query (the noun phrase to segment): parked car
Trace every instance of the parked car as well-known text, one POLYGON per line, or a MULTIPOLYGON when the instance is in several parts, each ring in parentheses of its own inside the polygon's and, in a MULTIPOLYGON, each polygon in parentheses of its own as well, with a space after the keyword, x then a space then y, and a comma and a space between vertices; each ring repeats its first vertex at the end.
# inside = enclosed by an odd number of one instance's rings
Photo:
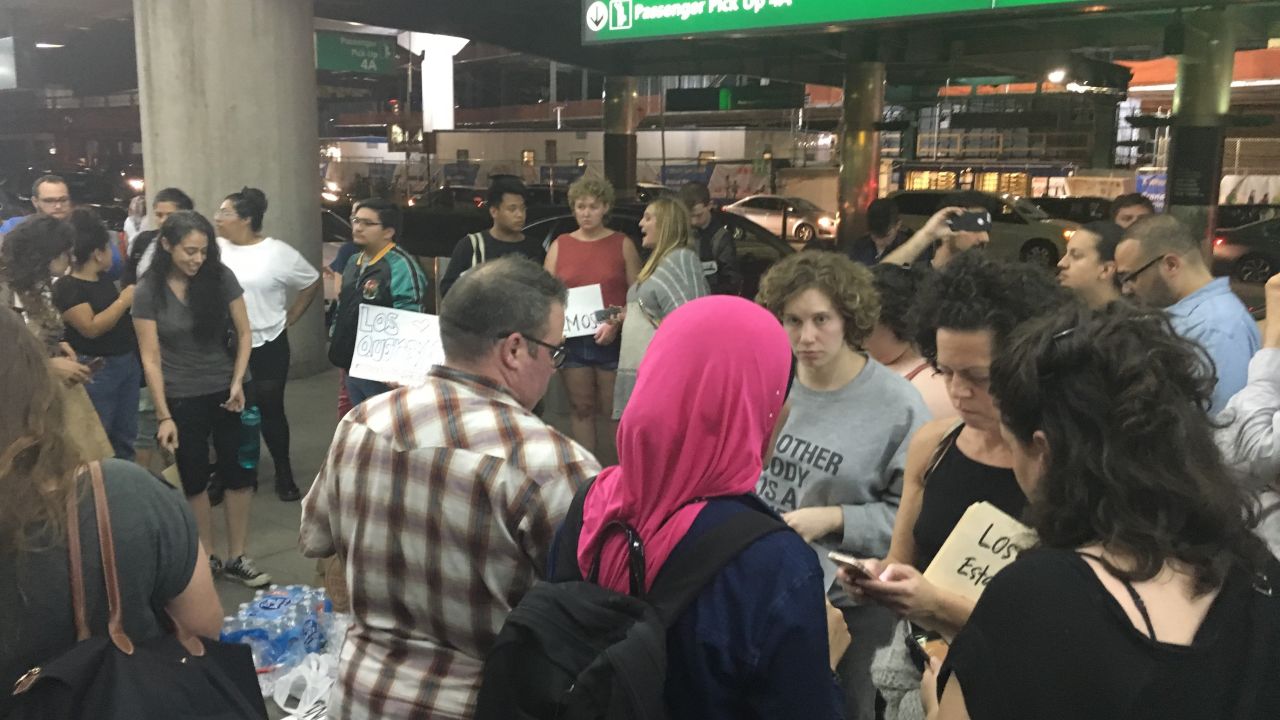
POLYGON ((1110 200, 1101 197, 1091 196, 1073 196, 1069 197, 1044 197, 1026 198, 1051 217, 1075 222, 1083 224, 1090 222, 1108 219, 1110 204, 1110 200))
POLYGON ((822 209, 803 198, 772 195, 753 195, 723 207, 725 211, 748 218, 773 233, 802 244, 808 242, 816 237, 834 238, 836 234, 836 221, 835 214, 822 209), (783 227, 784 216, 786 223, 785 231, 783 227))
POLYGON ((664 185, 656 183, 646 183, 642 182, 636 184, 635 193, 636 200, 646 203, 661 197, 672 196, 677 193, 674 189, 664 185))
POLYGON ((1228 274, 1235 280, 1247 283, 1264 283, 1280 270, 1280 218, 1273 218, 1252 223, 1228 230, 1219 230, 1215 235, 1213 243, 1213 263, 1216 272, 1228 274))
MULTIPOLYGON (((754 300, 758 291, 760 278, 775 262, 795 252, 791 246, 775 234, 746 218, 720 210, 715 210, 712 217, 726 225, 734 242, 744 280, 740 296, 754 300)), ((545 218, 526 226, 524 231, 527 237, 540 239, 546 248, 559 235, 574 231, 577 227, 577 222, 571 213, 558 216, 545 218)), ((639 245, 640 241, 639 220, 643 211, 643 205, 625 205, 614 209, 606 219, 607 226, 627 235, 639 245)))
POLYGON ((435 189, 410 197, 407 204, 411 207, 452 208, 469 205, 478 208, 484 207, 487 201, 487 188, 482 188, 471 186, 450 186, 435 189))
MULTIPOLYGON (((1065 243, 1080 224, 1069 220, 1054 219, 1034 204, 1021 196, 1005 193, 981 193, 993 220, 988 251, 995 257, 1035 263, 1051 268, 1055 265, 1065 250, 1065 243)), ((898 191, 889 196, 898 206, 904 229, 919 230, 940 207, 942 200, 954 191, 936 190, 898 191)))

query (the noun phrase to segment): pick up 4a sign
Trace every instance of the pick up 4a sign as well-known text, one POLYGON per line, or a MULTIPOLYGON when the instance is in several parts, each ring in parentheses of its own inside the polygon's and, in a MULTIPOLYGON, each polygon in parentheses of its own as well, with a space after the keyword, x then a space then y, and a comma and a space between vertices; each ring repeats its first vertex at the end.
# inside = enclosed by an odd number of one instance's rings
POLYGON ((702 34, 767 30, 776 28, 826 25, 911 16, 961 14, 1039 6, 1078 3, 1080 0, 915 0, 905 3, 900 0, 583 0, 583 39, 585 43, 673 37, 702 34))

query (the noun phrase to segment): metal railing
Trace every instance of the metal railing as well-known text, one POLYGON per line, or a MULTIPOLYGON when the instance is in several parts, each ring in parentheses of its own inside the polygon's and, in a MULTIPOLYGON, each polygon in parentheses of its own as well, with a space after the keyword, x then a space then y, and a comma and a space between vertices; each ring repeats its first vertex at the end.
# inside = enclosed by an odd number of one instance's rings
POLYGON ((1092 147, 1092 137, 1090 132, 1053 131, 1049 132, 981 130, 948 130, 935 133, 921 133, 917 139, 917 157, 922 159, 951 158, 1069 160, 1087 159, 1092 147))

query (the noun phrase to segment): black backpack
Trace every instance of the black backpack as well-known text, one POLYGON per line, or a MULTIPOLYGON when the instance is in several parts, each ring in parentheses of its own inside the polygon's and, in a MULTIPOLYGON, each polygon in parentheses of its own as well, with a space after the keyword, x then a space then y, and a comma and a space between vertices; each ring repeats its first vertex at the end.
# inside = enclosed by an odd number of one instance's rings
POLYGON ((585 581, 579 571, 577 555, 584 500, 590 484, 576 494, 561 531, 553 578, 536 584, 509 615, 487 659, 477 702, 475 720, 658 720, 667 717, 664 698, 667 630, 719 571, 759 537, 788 527, 764 509, 738 512, 667 560, 648 594, 641 598, 644 585, 644 553, 638 534, 630 526, 617 522, 605 529, 626 532, 628 542, 631 592, 628 596, 596 585, 600 560, 598 554, 585 581))

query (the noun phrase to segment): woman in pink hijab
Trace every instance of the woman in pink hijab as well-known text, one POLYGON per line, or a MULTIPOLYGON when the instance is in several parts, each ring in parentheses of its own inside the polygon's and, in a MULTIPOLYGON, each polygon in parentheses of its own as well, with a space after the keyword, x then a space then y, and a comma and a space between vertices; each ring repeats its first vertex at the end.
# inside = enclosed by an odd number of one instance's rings
MULTIPOLYGON (((791 357, 787 333, 769 312, 739 297, 713 296, 690 302, 666 316, 638 368, 638 381, 620 422, 617 438, 619 465, 602 471, 585 500, 577 558, 584 578, 599 556, 598 584, 626 594, 630 586, 625 534, 604 529, 617 520, 635 528, 644 546, 646 591, 667 561, 685 545, 740 512, 771 512, 753 493, 785 396, 791 357)), ((669 630, 666 698, 671 719, 805 718, 819 720, 841 717, 842 702, 830 672, 823 574, 813 551, 792 530, 770 533, 755 541, 719 572, 669 630)))

